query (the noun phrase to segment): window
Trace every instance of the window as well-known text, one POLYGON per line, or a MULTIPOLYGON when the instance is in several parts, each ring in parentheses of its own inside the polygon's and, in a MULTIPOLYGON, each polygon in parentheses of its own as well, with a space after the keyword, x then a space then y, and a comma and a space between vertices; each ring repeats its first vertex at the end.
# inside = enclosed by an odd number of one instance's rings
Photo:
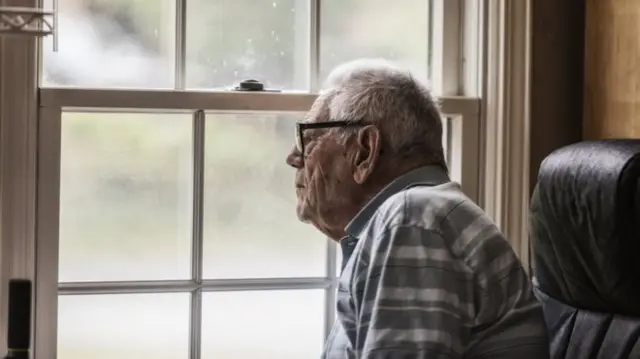
POLYGON ((56 353, 59 359, 123 357, 128 358, 318 358, 334 317, 334 295, 339 259, 337 248, 309 226, 298 223, 294 211, 293 172, 284 165, 284 157, 293 144, 293 125, 311 105, 322 78, 337 64, 359 57, 385 57, 405 65, 442 95, 444 138, 452 176, 474 200, 479 196, 479 99, 468 96, 467 72, 479 69, 469 65, 481 57, 463 44, 468 27, 478 27, 478 22, 466 20, 474 9, 461 0, 397 0, 391 8, 385 0, 135 0, 58 0, 58 38, 45 38, 41 47, 42 61, 38 141, 37 326, 50 335, 36 335, 36 353, 56 353), (236 83, 249 79, 260 80, 270 91, 248 92, 230 90, 236 83))
POLYGON ((122 0, 58 0, 58 38, 45 38, 43 50, 43 85, 101 88, 223 89, 250 78, 264 81, 270 88, 307 91, 317 78, 324 78, 334 66, 356 57, 383 57, 403 63, 422 79, 428 79, 430 52, 429 40, 431 3, 427 0, 398 0, 391 8, 385 0, 285 0, 265 1, 243 0, 136 1, 122 0), (406 38, 398 42, 397 29, 402 27, 406 38))

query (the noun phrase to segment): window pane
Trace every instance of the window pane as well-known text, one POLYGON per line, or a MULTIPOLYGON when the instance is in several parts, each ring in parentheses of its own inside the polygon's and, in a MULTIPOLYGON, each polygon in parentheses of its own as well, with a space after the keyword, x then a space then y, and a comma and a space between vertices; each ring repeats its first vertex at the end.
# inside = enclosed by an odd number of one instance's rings
POLYGON ((59 275, 60 281, 89 281, 179 279, 189 277, 190 263, 192 164, 191 116, 179 114, 138 114, 64 113, 62 120, 61 150, 60 229, 60 250, 59 275))
MULTIPOLYGON (((174 84, 175 24, 175 0, 58 0, 59 17, 56 29, 58 36, 58 52, 53 52, 53 36, 43 38, 43 76, 42 81, 44 86, 70 86, 103 88, 122 87, 155 88, 172 88, 174 84)), ((53 0, 45 0, 45 8, 52 9, 53 0)))
POLYGON ((58 359, 110 359, 114 358, 127 359, 151 358, 158 359, 179 359, 188 357, 189 335, 189 294, 153 294, 60 296, 58 308, 58 359))
POLYGON ((205 293, 203 297, 202 352, 202 359, 216 359, 220 358, 237 359, 271 358, 286 359, 314 359, 320 357, 324 340, 324 290, 296 290, 294 291, 261 291, 205 293))
POLYGON ((384 58, 395 61, 412 70, 415 76, 424 81, 428 78, 429 50, 429 0, 396 0, 391 3, 387 0, 324 0, 321 7, 320 62, 321 78, 324 79, 331 69, 341 63, 358 58, 366 57, 384 58))
POLYGON ((208 278, 261 277, 290 277, 325 276, 326 254, 326 238, 310 225, 299 223, 296 214, 296 199, 294 182, 295 170, 285 164, 285 157, 294 145, 294 123, 303 115, 251 114, 216 114, 207 116, 205 144, 204 224, 204 275, 208 278))
POLYGON ((308 0, 275 0, 267 1, 245 0, 188 0, 187 43, 187 86, 191 88, 210 88, 229 87, 247 79, 257 79, 270 88, 281 89, 307 89, 308 77, 309 39, 309 13, 308 0))

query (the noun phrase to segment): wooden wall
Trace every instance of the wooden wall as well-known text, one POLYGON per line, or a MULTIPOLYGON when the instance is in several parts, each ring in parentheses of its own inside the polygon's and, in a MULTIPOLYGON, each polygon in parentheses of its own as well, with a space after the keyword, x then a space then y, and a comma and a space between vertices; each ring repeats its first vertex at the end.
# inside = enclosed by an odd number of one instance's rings
POLYGON ((584 120, 583 133, 585 139, 620 138, 640 138, 640 0, 586 0, 585 62, 584 77, 585 81, 584 98, 584 120))
MULTIPOLYGON (((530 153, 530 190, 534 188, 540 163, 551 151, 569 144, 581 141, 582 137, 583 105, 583 75, 585 27, 585 0, 532 0, 531 15, 532 19, 531 60, 531 98, 530 153)), ((607 2, 612 0, 593 0, 607 2)), ((637 1, 640 6, 640 0, 628 0, 637 1)))

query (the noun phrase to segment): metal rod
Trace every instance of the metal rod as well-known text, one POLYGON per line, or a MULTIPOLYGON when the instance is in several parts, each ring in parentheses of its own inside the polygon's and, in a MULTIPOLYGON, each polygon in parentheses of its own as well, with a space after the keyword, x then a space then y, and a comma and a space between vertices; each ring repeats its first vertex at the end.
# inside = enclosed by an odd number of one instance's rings
POLYGON ((203 280, 202 285, 203 291, 247 291, 270 290, 284 290, 307 289, 321 289, 326 288, 331 285, 331 281, 326 278, 266 278, 264 279, 234 279, 212 280, 203 280))
MULTIPOLYGON (((205 122, 206 116, 203 110, 198 110, 193 113, 193 194, 192 198, 193 204, 193 209, 192 213, 193 221, 193 225, 191 237, 191 277, 195 284, 201 285, 203 277, 203 257, 204 239, 202 231, 203 210, 204 170, 204 152, 205 130, 205 122)), ((202 291, 200 286, 199 288, 191 292, 191 303, 189 311, 190 316, 189 321, 190 326, 189 335, 189 359, 200 359, 201 354, 202 328, 202 291)))
POLYGON ((190 314, 190 330, 189 334, 190 338, 189 345, 189 359, 200 359, 201 355, 202 327, 202 290, 196 290, 191 293, 190 314))
POLYGON ((433 80, 434 66, 434 54, 433 56, 434 48, 434 42, 435 30, 433 18, 434 8, 433 0, 427 0, 427 38, 427 74, 429 83, 433 80))
POLYGON ((58 52, 59 38, 59 31, 58 27, 59 23, 58 21, 59 17, 59 5, 58 0, 53 0, 53 45, 52 43, 53 48, 53 52, 58 52))
POLYGON ((203 205, 205 154, 205 114, 203 110, 198 110, 194 112, 193 121, 193 192, 192 199, 193 203, 192 216, 192 246, 191 250, 192 274, 192 279, 197 283, 201 283, 203 279, 203 248, 204 244, 203 233, 203 205))
POLYGON ((93 282, 71 283, 60 283, 58 287, 58 295, 95 294, 118 294, 141 293, 158 293, 187 292, 192 291, 198 288, 197 284, 190 280, 171 280, 167 281, 141 281, 119 282, 93 282))
MULTIPOLYGON (((204 146, 205 136, 205 114, 203 110, 196 110, 193 115, 193 186, 192 199, 193 203, 192 218, 193 218, 191 258, 192 268, 192 280, 198 285, 202 284, 203 276, 203 194, 204 172, 204 154, 205 150, 204 146)), ((200 359, 201 353, 202 298, 202 290, 199 288, 191 292, 190 319, 190 359, 200 359)))
POLYGON ((175 89, 181 90, 185 89, 186 83, 185 77, 186 75, 186 43, 187 21, 187 0, 177 0, 176 5, 175 51, 175 68, 174 72, 175 76, 175 89))
POLYGON ((325 278, 275 278, 253 279, 226 279, 204 280, 199 284, 192 280, 146 281, 106 282, 94 282, 60 283, 58 289, 59 295, 102 294, 154 293, 188 292, 200 289, 205 292, 232 291, 248 291, 324 289, 332 285, 332 281, 325 278))
POLYGON ((320 70, 320 30, 321 22, 320 18, 321 6, 321 0, 310 0, 310 9, 309 13, 310 19, 310 40, 309 75, 309 84, 311 92, 313 93, 318 91, 320 86, 319 82, 320 70))

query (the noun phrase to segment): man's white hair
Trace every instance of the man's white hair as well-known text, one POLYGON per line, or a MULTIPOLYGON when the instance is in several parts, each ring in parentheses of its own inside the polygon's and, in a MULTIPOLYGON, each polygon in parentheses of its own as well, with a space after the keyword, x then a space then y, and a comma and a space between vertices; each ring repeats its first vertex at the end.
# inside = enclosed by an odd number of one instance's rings
POLYGON ((376 125, 381 131, 384 147, 402 157, 425 160, 429 163, 446 167, 442 144, 442 124, 438 105, 428 88, 413 77, 410 72, 402 69, 388 61, 376 59, 362 59, 346 63, 335 68, 328 77, 321 93, 328 120, 364 121, 376 125))

